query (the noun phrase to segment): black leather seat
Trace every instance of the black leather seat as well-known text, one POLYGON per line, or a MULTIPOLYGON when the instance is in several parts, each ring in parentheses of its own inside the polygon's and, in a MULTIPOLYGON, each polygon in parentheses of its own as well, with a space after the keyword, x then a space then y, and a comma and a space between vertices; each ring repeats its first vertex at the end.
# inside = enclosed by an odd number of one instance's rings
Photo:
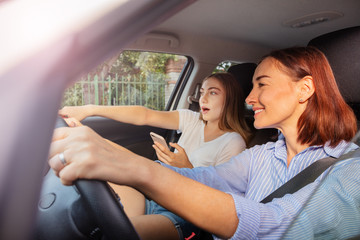
POLYGON ((242 64, 237 64, 230 67, 227 71, 235 76, 237 80, 240 84, 243 90, 245 96, 246 96, 251 92, 252 88, 252 78, 255 70, 257 66, 257 64, 253 63, 240 63, 242 64))
POLYGON ((308 43, 308 45, 315 46, 325 54, 329 61, 332 68, 341 93, 345 100, 353 109, 358 121, 358 129, 360 125, 360 83, 359 85, 360 77, 360 26, 357 26, 332 32, 315 38, 308 43))
MULTIPOLYGON (((228 70, 229 73, 233 74, 238 81, 242 88, 245 96, 248 96, 252 89, 252 78, 255 70, 258 64, 252 63, 242 63, 235 65, 231 66, 228 70)), ((255 129, 253 125, 254 120, 253 115, 253 111, 247 107, 245 113, 245 118, 253 134, 247 147, 251 147, 255 145, 260 145, 270 141, 274 141, 277 139, 278 131, 277 129, 255 129)))

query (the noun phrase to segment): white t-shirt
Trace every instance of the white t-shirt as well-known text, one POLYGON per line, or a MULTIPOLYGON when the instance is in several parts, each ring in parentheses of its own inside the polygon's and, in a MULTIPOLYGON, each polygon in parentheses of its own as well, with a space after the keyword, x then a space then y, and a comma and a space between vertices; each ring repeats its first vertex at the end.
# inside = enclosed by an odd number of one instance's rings
POLYGON ((204 143, 204 129, 205 125, 203 121, 199 119, 200 113, 185 109, 183 110, 178 110, 179 114, 179 130, 182 134, 178 142, 179 145, 184 148, 190 161, 194 167, 207 166, 214 166, 228 161, 231 157, 236 155, 243 151, 246 147, 246 144, 241 135, 235 132, 228 132, 213 140, 204 143))

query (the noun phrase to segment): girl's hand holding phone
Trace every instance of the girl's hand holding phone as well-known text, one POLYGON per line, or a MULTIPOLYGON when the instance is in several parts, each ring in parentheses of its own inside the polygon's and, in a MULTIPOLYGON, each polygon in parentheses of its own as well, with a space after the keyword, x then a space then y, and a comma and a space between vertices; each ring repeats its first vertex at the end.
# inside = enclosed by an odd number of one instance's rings
POLYGON ((185 150, 176 143, 169 143, 171 147, 174 147, 179 152, 175 153, 170 151, 168 147, 164 147, 163 145, 158 142, 154 142, 153 148, 155 149, 158 159, 159 160, 167 164, 175 167, 184 168, 193 168, 193 166, 190 162, 186 153, 185 150))
POLYGON ((157 134, 153 132, 150 132, 150 135, 154 143, 157 143, 155 142, 159 143, 166 148, 170 150, 165 140, 162 136, 157 134))

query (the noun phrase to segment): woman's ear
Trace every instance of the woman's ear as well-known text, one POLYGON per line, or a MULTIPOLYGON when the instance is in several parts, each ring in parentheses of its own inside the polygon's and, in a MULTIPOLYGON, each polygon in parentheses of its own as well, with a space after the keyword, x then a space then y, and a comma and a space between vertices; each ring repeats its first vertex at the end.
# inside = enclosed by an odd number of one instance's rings
POLYGON ((301 103, 305 102, 313 95, 315 91, 315 87, 314 85, 312 76, 308 76, 310 75, 303 77, 299 82, 298 80, 299 94, 299 102, 301 103))

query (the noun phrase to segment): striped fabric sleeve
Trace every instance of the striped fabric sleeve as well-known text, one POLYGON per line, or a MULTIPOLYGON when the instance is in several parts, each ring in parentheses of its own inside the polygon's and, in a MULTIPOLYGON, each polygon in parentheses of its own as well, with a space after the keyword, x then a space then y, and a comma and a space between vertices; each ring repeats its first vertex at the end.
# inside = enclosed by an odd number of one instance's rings
POLYGON ((284 239, 312 239, 316 238, 323 239, 346 239, 353 238, 360 235, 360 185, 360 159, 350 159, 335 165, 326 178, 325 178, 304 208, 294 221, 284 237, 284 239))
POLYGON ((275 199, 271 202, 266 204, 259 203, 249 199, 244 198, 240 196, 232 194, 235 204, 235 206, 239 220, 239 224, 235 233, 231 239, 280 239, 290 225, 291 221, 295 218, 308 198, 314 190, 318 183, 314 183, 307 186, 294 194, 288 194, 279 199, 275 199))

